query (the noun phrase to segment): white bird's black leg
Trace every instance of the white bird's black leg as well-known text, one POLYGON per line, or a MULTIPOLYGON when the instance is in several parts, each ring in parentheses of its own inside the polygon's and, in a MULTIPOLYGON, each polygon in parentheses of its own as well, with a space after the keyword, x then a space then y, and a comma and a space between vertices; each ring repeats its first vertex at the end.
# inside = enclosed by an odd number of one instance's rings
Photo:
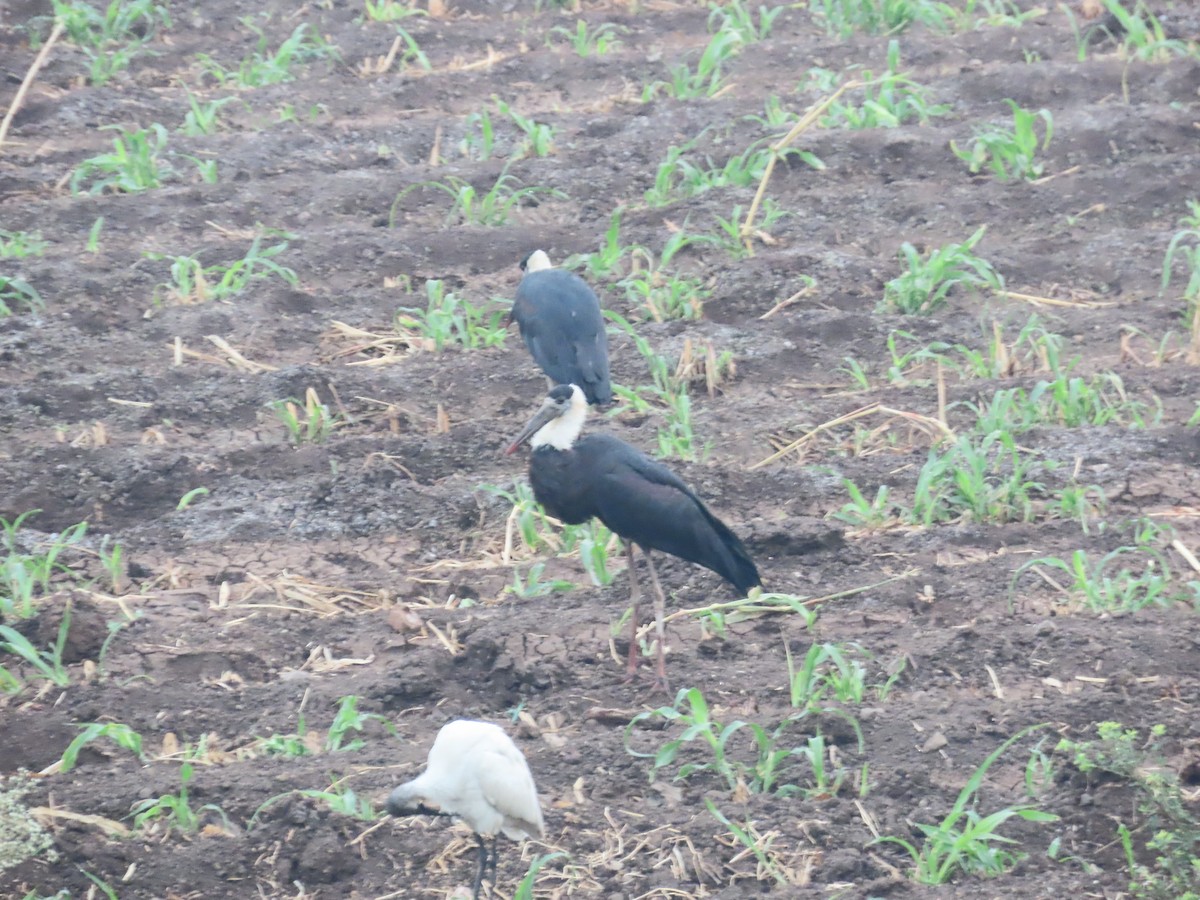
POLYGON ((631 623, 630 639, 626 675, 626 681, 632 681, 636 676, 639 661, 638 657, 637 634, 639 623, 638 609, 640 598, 640 587, 636 572, 636 564, 632 541, 625 542, 628 565, 627 566, 630 581, 631 623))
POLYGON ((484 877, 488 862, 488 851, 485 839, 483 836, 477 833, 478 848, 479 854, 477 874, 474 883, 472 896, 474 900, 479 900, 481 890, 484 877))
POLYGON ((498 846, 498 834, 493 836, 492 845, 490 853, 490 864, 492 889, 494 893, 497 882, 498 846))
POLYGON ((655 596, 655 617, 657 646, 656 663, 655 686, 669 693, 669 686, 665 671, 665 596, 654 565, 650 551, 643 547, 643 554, 646 559, 655 596))

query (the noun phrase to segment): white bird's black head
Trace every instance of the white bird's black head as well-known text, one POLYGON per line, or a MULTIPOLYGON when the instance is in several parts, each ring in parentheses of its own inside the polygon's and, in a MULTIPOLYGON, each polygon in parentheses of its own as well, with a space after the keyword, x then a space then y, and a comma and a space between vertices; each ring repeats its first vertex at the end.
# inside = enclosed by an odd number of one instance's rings
POLYGON ((575 384, 556 386, 551 390, 538 411, 511 443, 506 452, 511 455, 527 440, 534 449, 545 446, 564 451, 570 449, 581 432, 587 411, 587 400, 582 390, 575 384))
POLYGON ((451 815, 438 807, 437 804, 422 795, 411 781, 395 788, 390 794, 386 803, 388 813, 396 817, 411 815, 451 815))

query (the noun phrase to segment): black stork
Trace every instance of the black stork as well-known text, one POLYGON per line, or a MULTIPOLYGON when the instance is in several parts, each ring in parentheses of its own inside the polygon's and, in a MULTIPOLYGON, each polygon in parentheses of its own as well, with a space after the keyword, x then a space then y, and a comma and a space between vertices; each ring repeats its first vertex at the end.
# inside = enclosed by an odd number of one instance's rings
POLYGON ((593 290, 576 274, 553 267, 545 251, 535 250, 520 262, 524 274, 517 291, 509 321, 516 321, 525 344, 537 364, 554 384, 562 385, 574 383, 581 387, 588 402, 594 404, 608 404, 612 401, 606 331, 598 299, 593 290))
POLYGON ((712 513, 674 472, 617 438, 603 433, 579 437, 587 414, 587 405, 583 391, 574 384, 554 387, 538 411, 506 450, 511 455, 528 439, 532 449, 528 472, 534 496, 550 515, 568 524, 579 524, 596 517, 625 541, 631 589, 632 627, 627 670, 629 679, 636 675, 639 588, 632 545, 637 544, 644 554, 654 590, 657 638, 656 685, 666 690, 663 625, 665 598, 650 552, 657 549, 711 569, 735 587, 743 595, 761 584, 757 568, 740 539, 712 513))
POLYGON ((496 881, 497 850, 496 839, 501 832, 513 841, 544 836, 545 827, 536 789, 525 756, 503 730, 495 724, 463 719, 449 722, 440 729, 429 752, 425 771, 418 777, 395 788, 387 800, 388 813, 398 817, 412 814, 458 816, 475 831, 479 849, 479 862, 473 890, 474 900, 478 900, 489 857, 486 838, 492 837, 490 859, 493 887, 496 881))

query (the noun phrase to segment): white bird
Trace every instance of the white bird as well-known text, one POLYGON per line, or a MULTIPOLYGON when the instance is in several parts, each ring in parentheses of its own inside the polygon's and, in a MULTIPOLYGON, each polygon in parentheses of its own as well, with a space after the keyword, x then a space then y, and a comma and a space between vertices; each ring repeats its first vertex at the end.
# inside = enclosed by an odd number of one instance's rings
POLYGON ((515 841, 544 835, 544 822, 534 782, 524 755, 503 730, 495 724, 466 719, 449 722, 439 730, 428 756, 426 769, 420 776, 395 788, 387 800, 387 811, 394 816, 421 814, 457 816, 473 829, 479 844, 479 864, 472 895, 478 899, 489 857, 485 837, 492 837, 491 861, 492 883, 496 880, 496 842, 499 832, 515 841))

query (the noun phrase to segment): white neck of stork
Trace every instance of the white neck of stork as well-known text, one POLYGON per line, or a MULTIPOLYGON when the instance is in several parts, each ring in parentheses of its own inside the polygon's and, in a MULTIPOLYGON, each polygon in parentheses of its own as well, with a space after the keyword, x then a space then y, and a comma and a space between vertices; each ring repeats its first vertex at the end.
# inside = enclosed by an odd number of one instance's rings
POLYGON ((553 266, 548 255, 543 251, 539 249, 530 254, 526 260, 524 270, 526 274, 552 268, 553 266))
POLYGON ((535 450, 545 445, 561 451, 570 450, 581 433, 587 415, 588 407, 585 395, 579 386, 571 384, 572 392, 569 405, 557 416, 539 429, 530 440, 530 446, 535 450))

